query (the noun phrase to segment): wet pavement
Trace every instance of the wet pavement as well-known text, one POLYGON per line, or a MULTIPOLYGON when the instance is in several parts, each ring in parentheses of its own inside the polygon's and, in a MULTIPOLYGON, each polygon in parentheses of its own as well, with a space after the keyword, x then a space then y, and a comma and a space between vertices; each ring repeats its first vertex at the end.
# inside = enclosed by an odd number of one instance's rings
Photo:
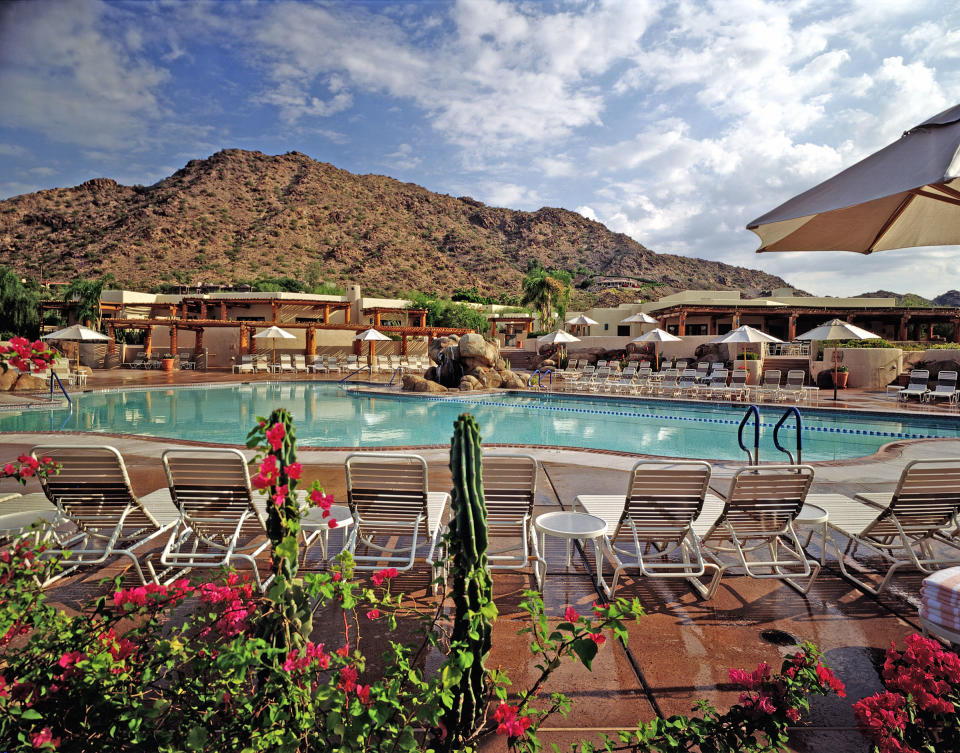
MULTIPOLYGON (((564 748, 571 742, 631 727, 658 714, 689 713, 696 699, 705 699, 722 708, 737 701, 739 692, 729 684, 727 670, 732 667, 752 669, 762 660, 778 668, 791 639, 813 641, 823 650, 827 662, 847 685, 847 699, 814 697, 808 722, 791 733, 791 749, 798 751, 866 751, 869 747, 856 730, 851 706, 856 700, 882 689, 877 671, 886 647, 918 629, 917 612, 921 575, 908 570, 896 577, 890 590, 879 598, 863 593, 841 575, 832 555, 808 596, 801 595, 778 580, 761 580, 726 574, 715 598, 704 602, 684 581, 644 578, 628 571, 616 595, 639 598, 647 613, 638 624, 631 624, 626 648, 608 636, 589 673, 580 664, 563 666, 549 681, 544 691, 561 690, 573 701, 569 717, 552 717, 540 738, 564 748)), ((540 460, 535 514, 569 508, 577 494, 623 494, 635 456, 539 449, 530 451, 540 460)), ((903 465, 913 457, 960 457, 960 440, 912 442, 868 461, 816 464, 815 492, 853 494, 865 491, 892 491, 903 465)), ((495 570, 493 591, 500 612, 488 665, 506 670, 518 691, 531 683, 537 674, 526 637, 516 633, 526 622, 519 605, 525 589, 536 587, 531 571, 495 570)), ((570 567, 566 567, 564 541, 547 536, 544 554, 549 568, 543 591, 549 615, 558 619, 569 604, 585 615, 602 596, 594 585, 595 564, 592 546, 575 547, 570 567)), ((172 442, 128 437, 98 439, 117 446, 125 459, 136 493, 144 494, 165 486, 159 456, 172 442)), ((163 385, 202 381, 249 381, 251 375, 121 372, 94 375, 88 389, 147 384, 163 385)), ((317 478, 339 502, 345 501, 344 451, 307 450, 299 453, 307 483, 317 478)), ((68 579, 51 589, 53 600, 72 610, 99 593, 98 580, 113 570, 108 568, 68 579)), ((398 577, 397 586, 426 607, 434 603, 427 585, 430 573, 424 565, 398 577)), ((451 488, 446 451, 430 448, 421 453, 428 461, 430 487, 439 491, 451 488)), ((0 438, 0 459, 10 459, 39 441, 50 442, 50 435, 8 434, 0 438)), ((888 409, 896 404, 883 394, 848 391, 845 408, 888 409)), ((713 487, 724 492, 738 463, 715 464, 713 487)), ((0 492, 39 490, 34 481, 26 489, 2 480, 0 492)), ((807 550, 819 557, 816 539, 807 550)), ((323 567, 314 554, 310 566, 323 567)), ((315 379, 310 374, 283 378, 315 379)), ((334 533, 333 549, 341 539, 334 533)), ((378 653, 369 643, 367 653, 378 653)))

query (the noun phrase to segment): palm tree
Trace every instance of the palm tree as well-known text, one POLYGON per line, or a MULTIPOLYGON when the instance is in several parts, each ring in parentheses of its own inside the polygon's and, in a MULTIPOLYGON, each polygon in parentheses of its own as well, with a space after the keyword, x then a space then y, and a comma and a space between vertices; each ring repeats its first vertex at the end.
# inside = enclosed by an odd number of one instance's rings
POLYGON ((97 280, 79 278, 70 283, 63 291, 63 300, 74 302, 73 310, 76 321, 81 324, 99 330, 101 323, 100 301, 104 287, 116 281, 112 274, 108 274, 97 280))
POLYGON ((522 282, 523 295, 522 300, 523 305, 532 305, 537 309, 541 322, 541 326, 550 326, 551 315, 555 306, 562 316, 565 314, 569 300, 571 277, 569 273, 562 270, 547 270, 537 262, 533 262, 522 282))

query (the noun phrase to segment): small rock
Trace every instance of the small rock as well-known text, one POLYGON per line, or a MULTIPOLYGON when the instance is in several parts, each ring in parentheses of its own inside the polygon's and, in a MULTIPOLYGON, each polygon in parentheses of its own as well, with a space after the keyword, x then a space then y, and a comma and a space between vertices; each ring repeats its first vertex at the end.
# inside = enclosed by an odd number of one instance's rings
POLYGON ((475 377, 467 375, 463 377, 458 388, 462 391, 466 391, 479 390, 483 389, 483 384, 475 377))
POLYGON ((45 379, 29 374, 21 374, 11 389, 18 392, 22 391, 27 392, 40 392, 47 389, 48 385, 45 379))
POLYGON ((0 373, 0 391, 6 391, 11 389, 17 380, 19 375, 17 371, 9 367, 6 372, 0 373))

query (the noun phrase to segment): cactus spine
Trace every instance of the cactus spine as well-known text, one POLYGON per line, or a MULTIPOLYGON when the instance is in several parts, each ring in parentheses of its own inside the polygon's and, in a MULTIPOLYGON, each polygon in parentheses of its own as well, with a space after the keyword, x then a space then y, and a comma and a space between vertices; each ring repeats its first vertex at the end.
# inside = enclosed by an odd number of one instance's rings
POLYGON ((451 448, 450 465, 453 477, 452 504, 452 518, 446 539, 450 564, 449 575, 455 611, 450 658, 443 669, 444 683, 451 691, 452 703, 444 719, 450 749, 455 749, 458 742, 468 739, 483 717, 488 689, 488 672, 484 664, 491 647, 492 622, 496 615, 496 608, 492 600, 492 582, 487 563, 487 516, 482 485, 480 434, 475 418, 463 413, 455 423, 451 448))

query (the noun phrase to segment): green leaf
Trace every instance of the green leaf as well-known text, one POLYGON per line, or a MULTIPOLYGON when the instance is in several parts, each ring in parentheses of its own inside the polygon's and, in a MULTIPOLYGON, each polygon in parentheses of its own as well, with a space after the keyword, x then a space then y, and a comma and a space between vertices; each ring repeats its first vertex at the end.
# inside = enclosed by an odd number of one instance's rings
POLYGON ((593 640, 587 639, 577 639, 572 643, 572 648, 586 668, 592 670, 591 663, 598 651, 597 645, 593 640))
POLYGON ((24 710, 21 716, 22 719, 27 720, 42 720, 43 716, 38 712, 33 709, 29 708, 24 710))

